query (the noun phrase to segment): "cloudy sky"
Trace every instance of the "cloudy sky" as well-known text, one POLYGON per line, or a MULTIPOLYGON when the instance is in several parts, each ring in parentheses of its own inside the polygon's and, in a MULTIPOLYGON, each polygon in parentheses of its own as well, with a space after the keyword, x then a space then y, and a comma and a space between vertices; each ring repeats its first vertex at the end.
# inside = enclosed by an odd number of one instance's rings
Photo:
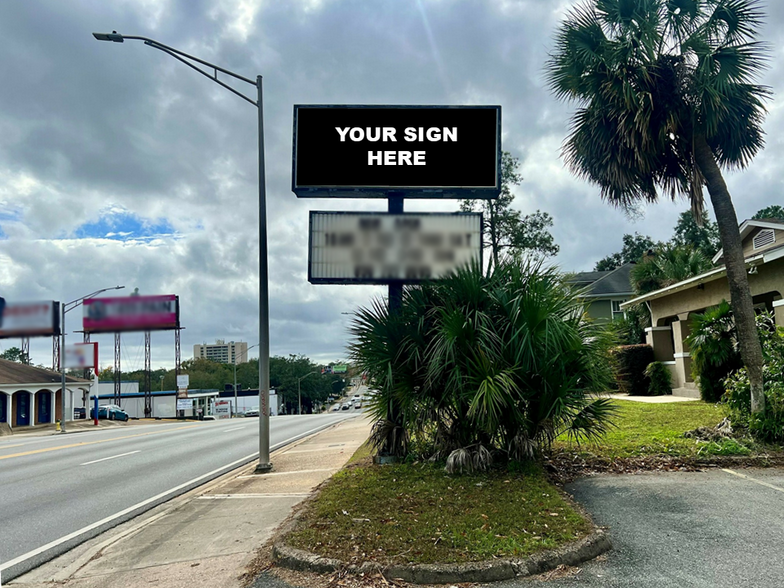
MULTIPOLYGON (((545 87, 542 72, 554 29, 572 1, 542 0, 7 0, 0 2, 0 262, 0 295, 9 300, 69 300, 117 283, 145 294, 174 293, 180 295, 183 360, 192 357, 192 345, 217 339, 258 342, 257 129, 255 108, 168 56, 137 42, 103 43, 93 40, 92 31, 147 36, 249 77, 264 75, 269 241, 271 354, 304 354, 322 362, 345 357, 347 312, 385 292, 381 287, 311 286, 306 279, 308 210, 384 210, 379 200, 299 200, 291 191, 292 104, 500 104, 503 109, 503 148, 520 159, 524 181, 516 190, 515 206, 527 214, 539 209, 554 216, 553 234, 562 251, 554 261, 565 270, 590 270, 598 259, 620 249, 622 234, 635 231, 666 240, 686 203, 663 203, 646 209, 644 218, 632 220, 601 202, 597 188, 572 178, 558 155, 572 107, 555 102, 545 87)), ((784 6, 770 1, 763 37, 773 45, 772 66, 763 79, 775 92, 766 123, 768 146, 747 171, 726 176, 741 220, 768 204, 782 203, 780 166, 784 118, 780 105, 784 6)), ((143 367, 143 335, 123 336, 123 370, 143 367)), ((153 334, 153 366, 173 366, 173 334, 153 334)), ((456 210, 454 202, 407 201, 407 211, 456 210)), ((51 340, 32 340, 33 362, 51 363, 51 340)), ((99 336, 104 366, 110 363, 112 338, 99 336)), ((75 310, 67 319, 68 333, 81 327, 81 312, 75 310)), ((0 350, 20 343, 5 339, 0 350)))

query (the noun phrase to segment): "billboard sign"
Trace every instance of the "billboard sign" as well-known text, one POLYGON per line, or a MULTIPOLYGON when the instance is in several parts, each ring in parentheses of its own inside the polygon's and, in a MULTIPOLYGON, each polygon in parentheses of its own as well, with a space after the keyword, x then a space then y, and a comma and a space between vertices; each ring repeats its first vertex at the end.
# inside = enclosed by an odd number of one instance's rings
POLYGON ((315 284, 386 284, 398 282, 417 283, 442 277, 461 266, 474 261, 482 263, 482 215, 478 213, 410 213, 400 214, 378 213, 330 212, 311 211, 310 217, 308 280, 315 284))
POLYGON ((391 190, 408 198, 496 198, 500 192, 501 172, 501 106, 399 106, 329 105, 294 105, 292 190, 300 197, 388 197, 391 190))
POLYGON ((14 337, 60 336, 59 324, 59 302, 52 301, 30 302, 12 302, 0 297, 0 339, 14 337))
POLYGON ((98 369, 98 343, 80 343, 66 346, 64 352, 64 364, 67 369, 98 369))
POLYGON ((86 299, 83 303, 84 312, 83 317, 83 331, 87 333, 167 330, 179 328, 179 298, 175 295, 156 295, 154 296, 142 296, 99 298, 86 299))
POLYGON ((187 389, 189 385, 189 377, 188 373, 183 375, 176 375, 177 387, 179 389, 187 389))

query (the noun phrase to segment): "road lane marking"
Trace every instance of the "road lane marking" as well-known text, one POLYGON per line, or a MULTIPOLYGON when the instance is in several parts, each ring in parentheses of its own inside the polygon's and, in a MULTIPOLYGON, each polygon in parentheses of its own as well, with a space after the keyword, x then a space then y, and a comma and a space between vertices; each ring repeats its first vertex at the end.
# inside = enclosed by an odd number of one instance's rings
POLYGON ((736 472, 730 469, 726 469, 722 468, 722 472, 723 471, 727 473, 747 480, 752 482, 769 488, 780 492, 784 493, 784 488, 779 487, 763 481, 759 480, 747 475, 736 472))
POLYGON ((88 465, 105 461, 110 460, 121 457, 141 452, 137 450, 117 455, 86 462, 79 465, 83 466, 88 465))
POLYGON ((170 494, 234 466, 247 462, 257 456, 258 452, 253 453, 229 464, 216 469, 154 496, 80 529, 47 544, 15 558, 0 565, 0 572, 39 554, 101 526, 147 505, 163 498, 170 494))
POLYGON ((239 430, 246 428, 248 427, 246 426, 242 426, 240 427, 236 427, 229 429, 223 431, 223 433, 239 430))
POLYGON ((271 493, 255 493, 253 494, 228 494, 206 495, 198 496, 197 499, 202 500, 215 500, 238 499, 274 498, 298 498, 310 496, 310 493, 277 493, 279 494, 271 493))
MULTIPOLYGON (((0 563, 0 577, 2 576, 2 572, 22 563, 28 559, 38 556, 56 548, 63 544, 89 532, 157 501, 163 499, 167 496, 197 483, 206 478, 217 475, 221 471, 230 472, 233 467, 246 464, 259 456, 259 452, 255 452, 242 458, 193 479, 120 511, 101 520, 91 524, 4 563, 0 563)), ((269 447, 270 453, 280 448, 312 434, 330 428, 341 421, 332 421, 286 439, 269 447)))
POLYGON ((22 446, 30 444, 28 443, 19 443, 21 444, 9 445, 0 445, 0 450, 8 449, 22 446))
POLYGON ((109 439, 83 442, 60 446, 27 451, 9 455, 0 456, 0 460, 18 457, 65 449, 76 447, 91 445, 126 439, 138 437, 154 435, 201 426, 201 424, 195 424, 166 430, 144 433, 109 439))

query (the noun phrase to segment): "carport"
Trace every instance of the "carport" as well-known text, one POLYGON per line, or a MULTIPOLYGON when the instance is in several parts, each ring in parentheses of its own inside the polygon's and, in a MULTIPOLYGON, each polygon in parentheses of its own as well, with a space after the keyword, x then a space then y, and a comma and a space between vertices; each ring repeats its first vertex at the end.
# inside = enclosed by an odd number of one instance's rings
MULTIPOLYGON (((0 423, 6 423, 12 428, 52 423, 62 418, 61 373, 50 370, 1 359, 0 360, 0 423)), ((89 391, 91 381, 66 376, 66 390, 74 399, 79 391, 89 391)))

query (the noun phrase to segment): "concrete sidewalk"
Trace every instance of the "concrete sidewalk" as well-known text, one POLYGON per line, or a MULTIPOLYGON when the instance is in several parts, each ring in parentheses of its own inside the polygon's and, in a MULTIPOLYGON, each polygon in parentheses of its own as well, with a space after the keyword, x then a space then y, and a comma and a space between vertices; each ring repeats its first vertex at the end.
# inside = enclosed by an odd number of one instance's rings
POLYGON ((273 472, 263 475, 254 475, 255 462, 154 509, 92 540, 14 580, 9 585, 30 588, 51 588, 51 583, 76 588, 131 588, 142 586, 195 588, 199 586, 229 588, 242 586, 239 579, 257 551, 298 503, 310 495, 315 487, 341 468, 369 436, 370 420, 360 417, 343 422, 290 445, 272 454, 273 472))

